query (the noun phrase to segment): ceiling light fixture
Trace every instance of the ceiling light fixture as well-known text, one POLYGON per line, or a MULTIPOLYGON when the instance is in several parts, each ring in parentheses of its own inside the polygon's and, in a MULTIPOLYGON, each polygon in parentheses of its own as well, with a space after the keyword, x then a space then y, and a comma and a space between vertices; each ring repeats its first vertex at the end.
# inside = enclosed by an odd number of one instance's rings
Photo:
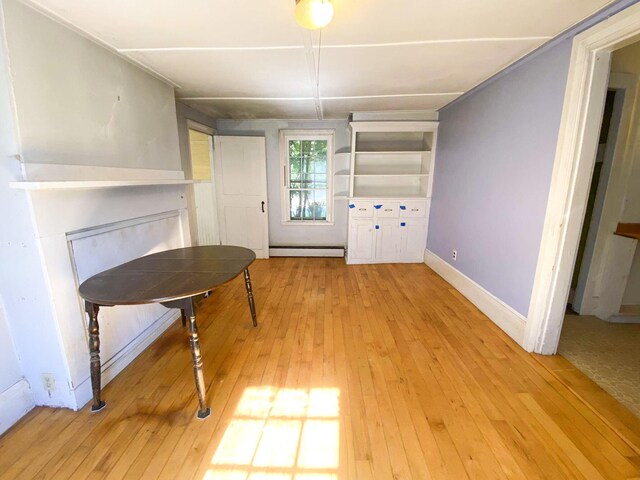
POLYGON ((296 0, 295 13, 295 17, 298 24, 307 29, 313 30, 322 28, 329 24, 333 16, 333 7, 330 0, 296 0))

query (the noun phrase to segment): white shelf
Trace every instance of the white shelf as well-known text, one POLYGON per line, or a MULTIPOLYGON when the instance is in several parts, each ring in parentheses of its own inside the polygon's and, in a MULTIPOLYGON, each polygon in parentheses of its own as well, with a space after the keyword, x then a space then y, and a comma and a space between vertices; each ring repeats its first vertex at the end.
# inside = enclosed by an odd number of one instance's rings
POLYGON ((433 158, 437 127, 437 122, 370 121, 372 122, 351 122, 353 153, 351 159, 350 189, 353 197, 376 198, 429 198, 431 189, 433 158))
POLYGON ((361 187, 355 190, 353 198, 400 198, 398 199, 407 198, 427 198, 426 194, 418 190, 414 191, 410 191, 406 188, 390 187, 373 187, 369 188, 361 187))
POLYGON ((368 173, 366 174, 354 174, 354 177, 413 177, 411 178, 428 177, 430 174, 410 173, 368 173))
POLYGON ((193 184, 194 180, 179 180, 160 179, 156 180, 84 180, 62 181, 33 181, 9 182, 9 188, 33 191, 40 190, 64 190, 91 189, 110 188, 140 186, 168 185, 182 185, 193 184))
POLYGON ((382 155, 386 156, 401 155, 417 155, 430 154, 432 151, 424 150, 392 150, 388 151, 382 150, 377 151, 356 151, 355 154, 363 156, 372 155, 380 156, 382 155))

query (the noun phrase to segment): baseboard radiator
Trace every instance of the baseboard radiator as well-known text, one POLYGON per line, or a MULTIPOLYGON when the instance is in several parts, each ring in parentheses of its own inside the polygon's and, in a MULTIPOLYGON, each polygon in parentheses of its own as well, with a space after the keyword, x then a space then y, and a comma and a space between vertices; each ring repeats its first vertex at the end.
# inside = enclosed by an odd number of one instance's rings
POLYGON ((269 255, 272 257, 345 257, 345 250, 344 246, 269 246, 269 255))

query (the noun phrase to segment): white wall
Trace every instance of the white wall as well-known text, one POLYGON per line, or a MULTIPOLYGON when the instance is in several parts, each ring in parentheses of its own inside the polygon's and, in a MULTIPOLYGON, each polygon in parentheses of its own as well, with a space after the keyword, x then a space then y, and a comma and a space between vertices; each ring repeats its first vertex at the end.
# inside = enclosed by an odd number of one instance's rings
MULTIPOLYGON (((17 180, 19 175, 18 162, 15 158, 19 151, 14 120, 14 113, 4 32, 0 32, 0 130, 0 199, 3 226, 0 230, 0 312, 0 403, 0 434, 4 431, 34 404, 30 391, 16 411, 15 398, 10 389, 24 378, 16 350, 17 344, 13 325, 19 330, 33 329, 33 335, 51 336, 49 352, 55 357, 57 340, 55 330, 50 328, 51 316, 47 309, 47 297, 43 274, 26 194, 8 189, 8 182, 17 180)), ((23 364, 33 359, 26 355, 21 357, 23 364)), ((62 359, 58 357, 54 363, 58 369, 62 359)), ((4 17, 0 9, 0 21, 4 17)))
MULTIPOLYGON (((79 408, 90 398, 90 389, 86 387, 89 374, 88 351, 84 329, 86 318, 80 308, 65 234, 77 229, 172 211, 182 215, 186 206, 183 186, 148 187, 60 192, 26 192, 8 188, 8 183, 23 180, 21 160, 26 164, 77 165, 96 167, 124 167, 124 176, 129 168, 181 171, 174 93, 171 87, 87 39, 14 0, 2 0, 3 40, 0 91, 0 197, 3 227, 0 231, 0 288, 5 306, 6 319, 22 372, 32 390, 31 404, 79 408), (56 380, 56 389, 50 393, 45 390, 40 379, 42 373, 52 374, 56 380)), ((15 357, 4 345, 8 341, 0 322, 0 368, 3 374, 0 386, 16 378, 15 357)), ((111 372, 116 372, 133 359, 148 339, 133 338, 126 325, 115 325, 129 352, 111 372)), ((0 389, 0 431, 5 427, 2 407, 3 397, 0 389)), ((155 245, 164 245, 166 238, 148 238, 155 245)), ((188 240, 188 223, 180 227, 188 240)), ((154 335, 168 325, 156 325, 154 335)))
POLYGON ((14 0, 4 0, 5 25, 23 154, 25 162, 40 163, 96 165, 137 168, 180 169, 178 145, 175 138, 176 132, 175 100, 172 87, 155 79, 135 66, 85 38, 14 0))
POLYGON ((249 135, 266 137, 267 172, 269 213, 269 242, 271 246, 287 246, 291 245, 300 246, 339 246, 346 245, 347 223, 347 202, 335 202, 334 209, 334 226, 281 225, 280 157, 279 134, 280 129, 335 129, 335 144, 336 152, 349 152, 350 138, 347 120, 304 121, 290 120, 217 120, 218 135, 249 135))
POLYGON ((0 369, 0 392, 3 392, 23 378, 16 351, 13 342, 8 323, 6 321, 3 306, 2 298, 0 296, 0 365, 3 365, 0 369))

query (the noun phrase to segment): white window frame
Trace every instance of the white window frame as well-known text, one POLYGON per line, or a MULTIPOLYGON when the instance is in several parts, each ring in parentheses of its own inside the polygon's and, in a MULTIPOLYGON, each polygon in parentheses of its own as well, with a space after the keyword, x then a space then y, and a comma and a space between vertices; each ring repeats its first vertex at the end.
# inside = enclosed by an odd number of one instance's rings
POLYGON ((335 134, 335 130, 280 130, 280 155, 281 159, 280 166, 281 213, 281 223, 284 225, 297 225, 301 226, 320 225, 333 225, 333 208, 334 204, 333 199, 333 175, 335 134), (327 211, 326 220, 290 220, 290 202, 289 171, 288 142, 291 140, 327 140, 327 211))

